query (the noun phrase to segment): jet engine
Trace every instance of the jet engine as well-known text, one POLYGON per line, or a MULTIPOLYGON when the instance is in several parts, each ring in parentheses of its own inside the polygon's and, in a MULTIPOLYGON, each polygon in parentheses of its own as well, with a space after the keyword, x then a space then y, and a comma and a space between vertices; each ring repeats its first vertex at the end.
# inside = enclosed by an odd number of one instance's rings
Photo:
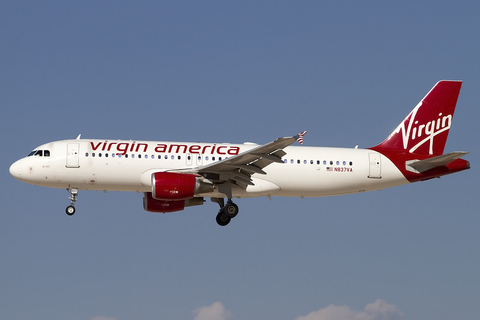
POLYGON ((212 192, 214 191, 214 185, 206 182, 199 176, 192 174, 187 174, 168 172, 157 172, 152 174, 151 181, 152 189, 152 195, 153 199, 167 201, 184 200, 192 198, 197 194, 212 192))

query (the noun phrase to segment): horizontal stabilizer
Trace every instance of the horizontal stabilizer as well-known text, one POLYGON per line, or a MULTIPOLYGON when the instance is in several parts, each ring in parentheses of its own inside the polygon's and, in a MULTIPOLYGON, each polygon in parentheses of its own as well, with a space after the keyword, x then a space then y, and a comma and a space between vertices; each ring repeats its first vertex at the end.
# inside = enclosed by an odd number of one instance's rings
POLYGON ((436 167, 445 166, 469 153, 467 152, 452 152, 447 154, 446 154, 426 159, 422 160, 417 160, 407 161, 406 164, 407 170, 418 172, 423 172, 432 169, 436 167))

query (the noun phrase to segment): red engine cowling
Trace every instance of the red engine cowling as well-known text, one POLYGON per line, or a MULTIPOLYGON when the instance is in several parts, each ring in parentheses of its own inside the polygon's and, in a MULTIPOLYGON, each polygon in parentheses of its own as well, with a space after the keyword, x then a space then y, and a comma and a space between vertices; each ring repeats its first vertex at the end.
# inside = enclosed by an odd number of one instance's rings
POLYGON ((152 193, 146 192, 144 195, 143 204, 146 211, 152 212, 163 213, 167 213, 184 210, 185 204, 185 200, 169 201, 161 200, 157 200, 153 198, 152 193))
POLYGON ((203 202, 203 198, 199 197, 189 199, 185 200, 172 200, 174 201, 158 200, 153 198, 152 193, 148 192, 144 193, 143 204, 145 210, 150 212, 161 213, 169 213, 178 211, 182 211, 185 207, 197 205, 202 205, 204 201, 203 202))
POLYGON ((214 188, 213 184, 210 184, 200 180, 196 175, 191 174, 187 174, 167 172, 157 172, 152 174, 152 197, 157 200, 171 201, 188 199, 193 198, 195 194, 211 192, 214 188))

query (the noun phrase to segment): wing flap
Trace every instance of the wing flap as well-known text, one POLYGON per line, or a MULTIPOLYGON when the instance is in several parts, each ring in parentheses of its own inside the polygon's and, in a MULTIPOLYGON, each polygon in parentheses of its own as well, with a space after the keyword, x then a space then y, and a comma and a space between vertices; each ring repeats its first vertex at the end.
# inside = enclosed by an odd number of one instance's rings
POLYGON ((230 166, 244 170, 248 172, 261 174, 264 175, 267 173, 252 163, 252 164, 245 165, 243 164, 227 164, 230 166))

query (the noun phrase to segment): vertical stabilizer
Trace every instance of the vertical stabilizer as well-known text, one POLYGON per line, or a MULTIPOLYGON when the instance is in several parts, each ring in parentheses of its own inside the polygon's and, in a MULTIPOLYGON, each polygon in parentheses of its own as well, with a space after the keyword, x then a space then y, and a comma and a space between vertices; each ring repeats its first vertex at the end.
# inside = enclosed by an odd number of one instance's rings
POLYGON ((417 154, 430 155, 439 155, 443 154, 444 149, 453 117, 458 97, 462 83, 461 81, 439 81, 390 135, 384 142, 372 149, 380 152, 385 151, 392 151, 417 154))

